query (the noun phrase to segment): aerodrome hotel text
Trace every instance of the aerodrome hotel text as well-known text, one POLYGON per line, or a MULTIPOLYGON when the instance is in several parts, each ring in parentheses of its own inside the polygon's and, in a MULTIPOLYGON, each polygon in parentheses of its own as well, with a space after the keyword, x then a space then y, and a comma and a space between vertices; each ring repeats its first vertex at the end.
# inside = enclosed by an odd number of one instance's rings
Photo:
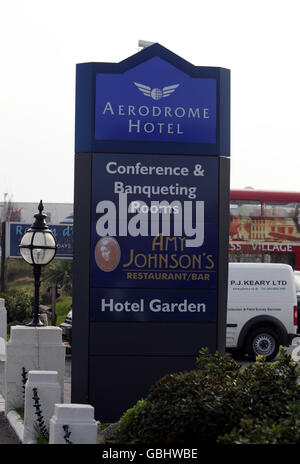
POLYGON ((112 105, 108 100, 102 112, 103 116, 110 116, 114 117, 119 116, 123 117, 134 116, 135 119, 131 118, 128 121, 128 133, 139 133, 143 132, 148 134, 155 133, 163 134, 164 133, 181 135, 184 134, 180 122, 170 122, 171 120, 194 119, 201 119, 205 120, 210 119, 210 112, 209 108, 199 107, 194 108, 190 107, 186 108, 181 106, 174 108, 174 109, 168 106, 163 107, 155 106, 150 107, 145 105, 140 106, 130 105, 112 105), (167 122, 153 122, 142 120, 147 117, 158 118, 164 118, 167 122))

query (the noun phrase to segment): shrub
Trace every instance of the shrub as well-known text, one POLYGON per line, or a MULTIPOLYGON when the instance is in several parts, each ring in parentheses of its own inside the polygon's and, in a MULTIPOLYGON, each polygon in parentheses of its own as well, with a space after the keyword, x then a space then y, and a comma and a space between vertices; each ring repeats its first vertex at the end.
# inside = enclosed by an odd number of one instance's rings
POLYGON ((221 376, 221 377, 229 375, 235 378, 239 373, 241 365, 234 360, 229 354, 222 354, 216 351, 214 355, 210 355, 208 348, 202 348, 196 361, 196 367, 200 370, 204 370, 208 373, 210 372, 214 375, 221 376))
POLYGON ((52 283, 56 283, 60 285, 62 290, 68 295, 72 295, 72 276, 73 264, 72 260, 56 260, 51 263, 47 268, 45 274, 44 280, 50 284, 52 283))
POLYGON ((297 381, 299 368, 297 363, 291 361, 291 356, 281 347, 278 359, 272 363, 266 362, 264 357, 258 357, 255 363, 248 366, 245 370, 240 372, 237 381, 238 398, 236 409, 240 408, 240 415, 255 417, 261 419, 270 419, 277 420, 286 413, 286 408, 290 402, 296 402, 300 400, 300 390, 297 381))
POLYGON ((278 423, 277 433, 281 433, 280 428, 284 424, 277 421, 284 419, 288 420, 290 404, 299 403, 300 395, 297 383, 298 370, 296 364, 291 361, 291 357, 281 350, 278 361, 269 364, 262 358, 258 358, 256 363, 242 371, 238 363, 226 355, 215 354, 210 356, 206 349, 202 351, 197 361, 198 369, 186 372, 166 375, 153 385, 147 398, 140 404, 125 413, 120 422, 121 436, 125 442, 138 443, 165 444, 163 445, 190 443, 216 443, 219 437, 226 436, 229 441, 244 437, 243 432, 249 424, 254 430, 252 439, 259 435, 259 428, 271 424, 278 423))
POLYGON ((141 412, 145 406, 146 402, 144 399, 141 399, 131 408, 126 411, 123 415, 121 419, 119 428, 118 433, 118 437, 121 442, 133 443, 135 438, 135 431, 137 426, 136 419, 141 412))
POLYGON ((32 280, 33 276, 32 266, 28 265, 24 260, 20 259, 7 259, 6 264, 6 278, 8 282, 12 282, 18 279, 30 278, 32 280))
MULTIPOLYGON (((234 382, 230 381, 237 376, 240 366, 227 355, 223 356, 217 353, 213 358, 205 350, 197 363, 201 369, 166 375, 152 386, 149 396, 144 400, 143 407, 136 410, 133 421, 129 415, 125 424, 121 417, 120 428, 127 433, 133 443, 150 443, 154 444, 161 443, 168 444, 201 441, 215 441, 218 435, 224 431, 231 431, 232 427, 227 417, 232 417, 232 398, 235 389, 234 382)), ((235 420, 234 424, 239 425, 235 420)), ((125 432, 122 437, 126 437, 125 432)))
POLYGON ((271 419, 267 419, 261 420, 250 417, 241 419, 240 427, 232 430, 230 434, 226 434, 218 439, 218 444, 300 444, 300 408, 299 404, 289 404, 286 410, 286 416, 277 420, 277 423, 271 419))
POLYGON ((5 300, 5 304, 7 312, 7 322, 10 323, 14 322, 15 323, 22 323, 30 317, 32 313, 33 301, 33 297, 31 292, 21 291, 17 291, 12 294, 6 295, 4 296, 5 300))

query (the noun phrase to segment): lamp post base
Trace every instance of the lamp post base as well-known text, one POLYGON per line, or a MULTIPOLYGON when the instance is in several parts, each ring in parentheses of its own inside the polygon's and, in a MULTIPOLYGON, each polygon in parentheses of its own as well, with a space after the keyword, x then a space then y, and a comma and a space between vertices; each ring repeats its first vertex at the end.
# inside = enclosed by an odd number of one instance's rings
POLYGON ((40 320, 39 318, 37 321, 34 319, 29 323, 25 325, 28 327, 43 327, 44 325, 40 320))

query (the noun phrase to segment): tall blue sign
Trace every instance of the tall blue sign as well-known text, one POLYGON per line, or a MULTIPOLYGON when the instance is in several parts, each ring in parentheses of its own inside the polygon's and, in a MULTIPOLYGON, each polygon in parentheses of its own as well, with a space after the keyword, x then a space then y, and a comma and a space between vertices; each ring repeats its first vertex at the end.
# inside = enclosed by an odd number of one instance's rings
POLYGON ((120 63, 86 63, 77 65, 77 75, 75 153, 103 153, 107 152, 122 153, 158 153, 230 156, 230 94, 229 90, 230 80, 229 70, 215 67, 201 67, 192 65, 157 43, 120 63))
POLYGON ((104 420, 117 420, 125 410, 146 394, 151 384, 165 373, 193 367, 199 348, 206 346, 212 351, 225 349, 229 191, 230 123, 229 69, 193 66, 157 43, 120 63, 87 63, 77 65, 76 100, 74 231, 74 268, 72 402, 91 402, 104 420), (122 383, 122 391, 116 393, 115 386, 122 383), (108 391, 113 395, 110 403, 108 391))

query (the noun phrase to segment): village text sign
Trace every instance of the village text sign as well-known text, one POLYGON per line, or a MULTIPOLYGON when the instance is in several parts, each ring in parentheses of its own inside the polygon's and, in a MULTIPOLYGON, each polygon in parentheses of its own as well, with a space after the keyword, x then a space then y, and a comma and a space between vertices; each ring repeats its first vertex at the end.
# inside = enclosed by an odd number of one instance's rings
POLYGON ((77 65, 76 106, 74 229, 74 261, 72 357, 72 402, 89 402, 95 406, 96 416, 104 420, 118 420, 121 414, 149 391, 149 386, 166 373, 193 368, 200 348, 207 346, 211 351, 225 351, 229 191, 229 71, 221 68, 194 67, 157 43, 118 64, 104 63, 89 63, 77 65))

